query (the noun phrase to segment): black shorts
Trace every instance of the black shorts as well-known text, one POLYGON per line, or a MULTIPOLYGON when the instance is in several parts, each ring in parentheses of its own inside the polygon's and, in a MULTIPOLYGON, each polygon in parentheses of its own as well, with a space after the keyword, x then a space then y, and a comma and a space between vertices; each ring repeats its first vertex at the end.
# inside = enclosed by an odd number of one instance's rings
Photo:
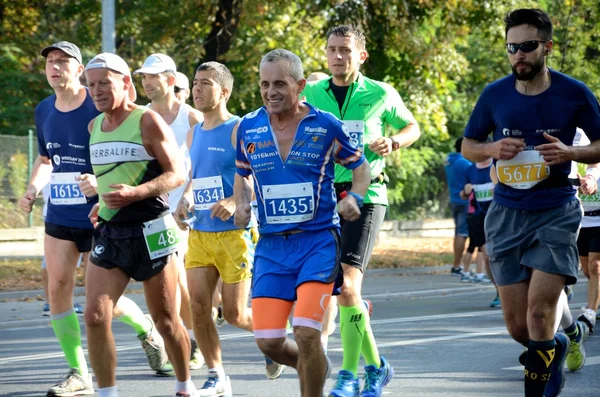
POLYGON ((577 240, 577 245, 580 256, 586 257, 591 252, 600 253, 600 227, 590 227, 588 228, 581 228, 577 240))
POLYGON ((466 251, 471 254, 474 252, 475 248, 479 248, 486 244, 484 224, 485 218, 485 214, 472 214, 467 217, 468 230, 469 234, 469 245, 466 251))
POLYGON ((45 233, 48 235, 57 239, 71 241, 75 243, 79 253, 89 252, 91 250, 93 229, 88 229, 64 226, 55 224, 53 223, 45 222, 45 233))
POLYGON ((341 262, 360 269, 364 274, 371 256, 380 229, 384 220, 386 210, 386 206, 377 204, 364 204, 361 210, 361 215, 359 219, 355 221, 345 221, 341 219, 342 230, 341 235, 341 262))
POLYGON ((118 225, 109 223, 100 223, 93 233, 93 248, 90 255, 90 260, 93 264, 106 269, 119 268, 127 275, 137 281, 144 281, 149 279, 161 272, 168 263, 170 255, 152 259, 151 260, 143 233, 143 225, 118 225))

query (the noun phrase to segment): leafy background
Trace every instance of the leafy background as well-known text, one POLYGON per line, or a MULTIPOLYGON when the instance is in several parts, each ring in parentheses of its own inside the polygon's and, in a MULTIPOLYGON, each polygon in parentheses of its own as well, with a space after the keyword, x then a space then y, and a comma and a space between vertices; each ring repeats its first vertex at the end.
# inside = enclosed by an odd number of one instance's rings
MULTIPOLYGON (((585 82, 598 96, 600 92, 600 3, 596 0, 554 0, 528 1, 506 0, 352 0, 344 1, 310 0, 285 1, 199 0, 116 0, 116 51, 134 68, 140 67, 145 57, 154 52, 165 52, 175 60, 180 71, 190 76, 201 61, 214 60, 226 63, 236 78, 230 106, 232 112, 241 115, 261 105, 258 86, 258 66, 261 56, 271 49, 282 47, 297 53, 303 60, 306 72, 326 71, 325 33, 329 27, 341 23, 352 23, 363 29, 367 37, 368 60, 362 70, 367 76, 390 83, 397 89, 420 124, 423 136, 416 144, 387 160, 390 179, 390 219, 406 219, 445 216, 448 202, 443 169, 444 158, 452 149, 454 140, 461 135, 477 97, 486 84, 511 72, 504 50, 504 31, 502 19, 508 10, 524 7, 538 7, 549 13, 555 26, 554 47, 548 64, 585 82)), ((44 61, 38 51, 46 45, 61 40, 68 40, 78 44, 86 61, 101 50, 101 2, 97 0, 22 0, 18 1, 0 0, 0 80, 3 86, 0 92, 0 134, 25 135, 33 125, 33 112, 37 103, 51 93, 44 76, 44 61)))

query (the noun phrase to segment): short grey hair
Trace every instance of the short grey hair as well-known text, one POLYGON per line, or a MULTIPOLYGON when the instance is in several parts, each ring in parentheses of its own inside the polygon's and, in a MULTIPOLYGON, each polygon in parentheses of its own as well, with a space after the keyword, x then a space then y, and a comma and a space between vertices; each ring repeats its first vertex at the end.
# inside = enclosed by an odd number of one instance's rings
POLYGON ((276 49, 266 54, 262 59, 260 65, 260 69, 266 63, 273 63, 277 62, 281 60, 285 60, 288 65, 287 69, 288 75, 298 81, 304 78, 304 73, 301 59, 297 55, 290 51, 285 49, 276 49))

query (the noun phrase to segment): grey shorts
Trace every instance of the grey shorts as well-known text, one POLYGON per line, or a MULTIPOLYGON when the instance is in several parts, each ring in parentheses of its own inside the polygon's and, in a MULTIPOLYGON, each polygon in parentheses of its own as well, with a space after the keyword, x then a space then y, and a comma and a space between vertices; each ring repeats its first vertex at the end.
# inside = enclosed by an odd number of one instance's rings
POLYGON ((468 207, 466 204, 450 203, 451 210, 455 225, 455 236, 468 237, 469 233, 467 220, 468 214, 468 207))
POLYGON ((577 235, 582 216, 579 200, 575 199, 553 209, 538 211, 528 211, 509 208, 492 202, 485 220, 485 227, 487 246, 491 269, 497 285, 502 286, 515 284, 530 278, 532 269, 538 270, 548 273, 566 276, 565 284, 574 284, 577 280, 578 267, 579 261, 577 247, 577 235))

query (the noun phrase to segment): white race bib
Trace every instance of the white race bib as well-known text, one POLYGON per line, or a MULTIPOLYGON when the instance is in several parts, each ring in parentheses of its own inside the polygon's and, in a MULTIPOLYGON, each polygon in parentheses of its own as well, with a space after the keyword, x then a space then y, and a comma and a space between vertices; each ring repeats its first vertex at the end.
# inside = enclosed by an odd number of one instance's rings
POLYGON ((598 192, 592 195, 588 195, 580 194, 580 198, 584 211, 587 212, 591 211, 600 210, 600 192, 598 192))
POLYGON ((304 183, 287 184, 273 185, 264 185, 262 189, 265 205, 266 221, 271 224, 290 223, 299 223, 313 219, 314 215, 314 199, 312 183, 308 182, 304 183))
POLYGON ((219 176, 200 178, 196 178, 192 180, 192 185, 194 197, 195 210, 208 210, 217 202, 225 198, 223 187, 222 178, 219 174, 219 176))
POLYGON ((178 227, 173 217, 170 213, 165 216, 152 221, 145 222, 143 228, 143 233, 151 260, 161 257, 171 254, 177 251, 178 245, 181 239, 178 227))
POLYGON ((545 163, 539 152, 535 150, 521 151, 512 160, 497 160, 496 167, 499 183, 500 182, 516 189, 529 189, 548 178, 550 174, 550 169, 545 163))
POLYGON ((71 172, 67 173, 52 173, 50 181, 50 202, 55 205, 66 205, 83 204, 87 203, 87 199, 83 193, 79 190, 78 182, 74 179, 78 176, 80 176, 80 172, 71 172))
POLYGON ((353 146, 362 150, 363 145, 364 145, 363 141, 364 129, 364 121, 360 120, 342 120, 343 124, 345 125, 348 130, 350 137, 350 141, 353 146))
POLYGON ((493 196, 494 184, 491 182, 484 184, 478 184, 472 185, 475 193, 475 197, 476 201, 481 202, 485 202, 493 200, 493 196))

